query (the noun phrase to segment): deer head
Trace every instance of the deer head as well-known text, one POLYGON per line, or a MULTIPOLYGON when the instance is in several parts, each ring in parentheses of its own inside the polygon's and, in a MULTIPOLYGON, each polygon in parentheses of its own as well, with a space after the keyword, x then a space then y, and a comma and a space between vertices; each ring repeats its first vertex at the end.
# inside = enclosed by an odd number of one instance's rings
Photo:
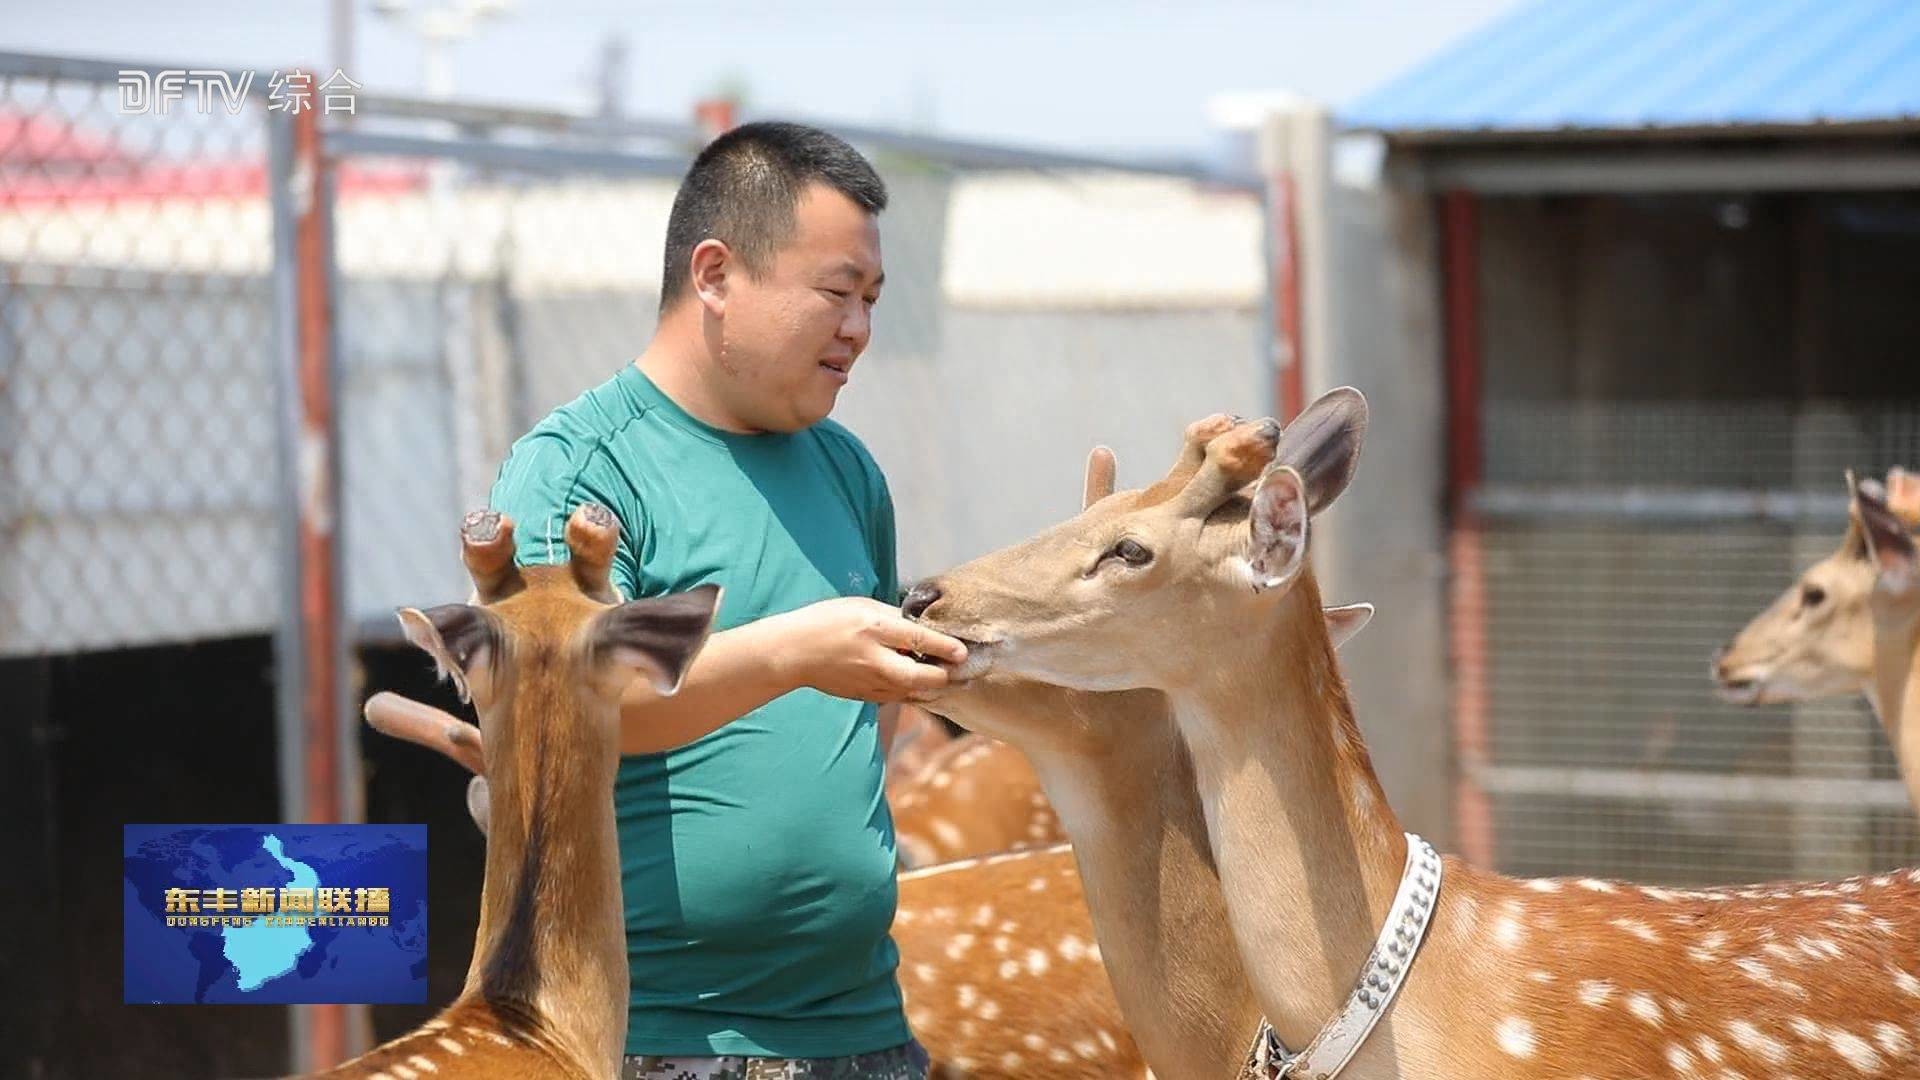
MULTIPOLYGON (((1858 695, 1872 687, 1874 663, 1874 634, 1870 599, 1876 576, 1858 512, 1851 514, 1846 535, 1836 551, 1812 566, 1734 637, 1713 659, 1712 672, 1722 699, 1741 705, 1774 704, 1858 695)), ((1888 475, 1889 510, 1912 528, 1920 523, 1920 478, 1896 468, 1888 475)), ((1850 473, 1847 484, 1851 499, 1855 485, 1850 473)))
POLYGON ((1233 636, 1272 624, 1279 608, 1308 602, 1319 619, 1317 590, 1295 590, 1304 570, 1308 518, 1333 502, 1353 476, 1368 417, 1360 392, 1344 387, 1322 397, 1284 430, 1272 420, 1209 431, 1164 480, 1145 492, 1103 497, 1074 518, 1019 545, 998 551, 915 586, 908 594, 907 612, 969 643, 970 657, 955 673, 962 680, 998 674, 1083 690, 1175 689, 1207 676, 1220 665, 1194 662, 1214 648, 1234 648, 1233 636), (1195 625, 1221 634, 1219 642, 1193 640, 1195 625))
POLYGON ((542 732, 597 721, 590 734, 611 736, 621 692, 634 677, 647 677, 662 694, 675 693, 688 666, 707 638, 721 596, 718 586, 705 586, 670 596, 618 604, 608 573, 620 526, 606 507, 582 505, 567 522, 565 535, 572 561, 560 566, 519 568, 514 563, 512 520, 490 509, 469 514, 462 527, 462 555, 480 603, 397 611, 407 640, 431 655, 439 672, 480 714, 489 775, 499 778, 492 758, 504 737, 493 728, 513 727, 542 732))

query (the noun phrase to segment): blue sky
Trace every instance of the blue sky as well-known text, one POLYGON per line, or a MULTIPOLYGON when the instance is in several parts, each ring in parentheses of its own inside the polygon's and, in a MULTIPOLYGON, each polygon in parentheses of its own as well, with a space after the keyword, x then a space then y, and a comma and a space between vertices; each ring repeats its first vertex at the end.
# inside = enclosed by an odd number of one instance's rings
MULTIPOLYGON (((609 33, 624 35, 629 51, 626 103, 629 114, 685 119, 695 99, 731 82, 746 86, 751 106, 771 113, 893 126, 1013 143, 1136 155, 1206 155, 1218 147, 1205 106, 1221 92, 1290 90, 1339 105, 1517 5, 1515 0, 1279 0, 1186 0, 1176 5, 1090 0, 971 0, 965 4, 848 2, 768 3, 749 0, 512 0, 513 8, 452 49, 455 85, 461 97, 585 107, 592 102, 596 59, 609 33)), ((207 2, 50 4, 35 0, 0 0, 0 48, 187 64, 205 63, 267 71, 301 64, 331 72, 325 0, 233 3, 207 2)), ((370 88, 419 92, 423 67, 418 39, 375 14, 371 2, 355 3, 356 49, 347 73, 370 88)))

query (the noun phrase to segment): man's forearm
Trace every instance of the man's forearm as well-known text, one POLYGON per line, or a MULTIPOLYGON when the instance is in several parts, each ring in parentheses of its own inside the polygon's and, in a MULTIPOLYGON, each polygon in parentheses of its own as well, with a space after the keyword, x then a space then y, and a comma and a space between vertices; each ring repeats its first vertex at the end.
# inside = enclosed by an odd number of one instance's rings
POLYGON ((684 745, 800 686, 779 662, 783 647, 777 619, 765 619, 713 635, 688 671, 679 691, 670 698, 660 696, 646 679, 633 679, 623 697, 621 711, 621 753, 626 754, 652 753, 684 745))

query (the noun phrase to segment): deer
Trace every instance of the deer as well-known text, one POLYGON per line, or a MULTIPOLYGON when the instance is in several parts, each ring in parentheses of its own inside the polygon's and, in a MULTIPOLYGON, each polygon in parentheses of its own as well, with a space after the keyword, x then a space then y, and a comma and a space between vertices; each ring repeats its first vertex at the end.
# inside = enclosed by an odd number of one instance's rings
POLYGON ((448 730, 437 734, 451 755, 486 774, 488 840, 478 928, 466 982, 458 998, 420 1028, 317 1076, 394 1080, 427 1076, 473 1080, 598 1080, 618 1076, 627 1023, 629 983, 612 794, 618 757, 617 728, 620 693, 635 678, 647 678, 663 696, 677 692, 686 670, 707 640, 722 595, 710 584, 668 596, 621 602, 608 577, 620 526, 607 508, 586 504, 569 516, 564 533, 571 560, 565 565, 519 568, 513 561, 512 519, 491 510, 469 514, 461 527, 462 553, 478 602, 398 611, 406 638, 431 656, 439 673, 479 712, 480 724, 470 738, 448 730))
MULTIPOLYGON (((1890 738, 1913 804, 1920 808, 1920 730, 1897 724, 1897 713, 1888 709, 1878 687, 1876 656, 1883 644, 1873 607, 1877 577, 1854 477, 1847 478, 1851 510, 1846 534, 1836 551, 1807 569, 1774 602, 1755 616, 1712 660, 1711 671, 1721 698, 1736 705, 1755 706, 1864 695, 1890 738)), ((1905 531, 1920 529, 1920 476, 1896 467, 1873 490, 1881 492, 1882 521, 1892 521, 1905 531)))
MULTIPOLYGON (((917 583, 909 593, 922 623, 967 641, 970 655, 952 674, 963 686, 999 675, 1080 692, 1159 692, 1187 751, 1232 937, 1266 1028, 1256 1047, 1253 1075, 1373 1080, 1380 1077, 1920 1076, 1920 870, 1835 881, 1684 890, 1589 878, 1516 879, 1466 864, 1404 831, 1375 774, 1325 622, 1308 551, 1311 523, 1352 481, 1368 422, 1364 396, 1343 387, 1320 397, 1279 434, 1260 426, 1236 429, 1208 443, 1203 466, 1165 501, 1103 500, 1039 535, 917 583)), ((1055 797, 1078 850, 1084 842, 1069 801, 1055 797)), ((1120 811, 1105 807, 1086 815, 1111 828, 1120 811)))
POLYGON ((970 733, 948 742, 922 764, 920 772, 910 780, 889 785, 900 865, 909 869, 1034 847, 1051 847, 1066 841, 1058 819, 1026 757, 1004 742, 970 733))
POLYGON ((958 737, 945 723, 915 705, 901 704, 891 731, 883 731, 883 750, 886 761, 886 784, 890 804, 894 802, 899 790, 916 782, 931 761, 942 754, 958 737))
MULTIPOLYGON (((1041 757, 1060 789, 1091 797, 1075 804, 1127 808, 1091 845, 1109 854, 1086 884, 1099 899, 1090 915, 1081 879, 1083 856, 1064 846, 977 858, 903 873, 894 932, 909 1023, 935 1060, 935 1077, 1034 1077, 1042 1080, 1143 1075, 1148 1060, 1162 1080, 1220 1076, 1240 1069, 1260 1020, 1224 918, 1224 906, 1204 841, 1204 820, 1163 698, 1156 694, 1080 694, 1028 681, 987 680, 939 706, 943 713, 1029 746, 1038 734, 1041 757), (1066 743, 1051 733, 1068 717, 1085 737, 1066 743), (1152 851, 1157 873, 1144 876, 1136 851, 1152 851), (1118 942, 1118 961, 1105 961, 1101 941, 1118 942), (1123 988, 1131 1007, 1123 1010, 1114 995, 1123 988)), ((381 730, 470 763, 471 726, 437 709, 379 694, 367 704, 369 722, 381 730)), ((1126 498, 1159 498, 1199 467, 1206 441, 1237 421, 1221 415, 1193 426, 1169 479, 1126 498)), ((1330 633, 1342 642, 1363 628, 1372 611, 1369 605, 1351 605, 1326 612, 1330 633)), ((1113 494, 1112 453, 1100 449, 1089 462, 1088 498, 1113 494)))

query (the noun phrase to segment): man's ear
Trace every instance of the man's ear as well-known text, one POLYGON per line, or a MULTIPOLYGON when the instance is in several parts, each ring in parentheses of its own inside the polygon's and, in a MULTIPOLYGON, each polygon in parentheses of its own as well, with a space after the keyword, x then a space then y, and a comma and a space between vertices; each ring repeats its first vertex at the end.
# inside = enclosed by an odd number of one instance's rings
POLYGON ((708 584, 680 593, 626 602, 596 615, 587 627, 589 655, 596 669, 622 687, 636 675, 645 675, 659 693, 666 696, 677 692, 689 666, 708 638, 723 593, 719 586, 708 584))
POLYGON ((407 639, 433 657, 439 677, 450 679, 463 702, 471 702, 470 677, 493 660, 497 649, 497 632, 493 617, 480 607, 464 604, 450 604, 429 609, 401 608, 397 613, 407 639))
POLYGON ((724 315, 729 291, 729 274, 739 267, 727 244, 717 239, 709 238, 698 243, 689 256, 689 286, 703 306, 714 316, 724 315))

